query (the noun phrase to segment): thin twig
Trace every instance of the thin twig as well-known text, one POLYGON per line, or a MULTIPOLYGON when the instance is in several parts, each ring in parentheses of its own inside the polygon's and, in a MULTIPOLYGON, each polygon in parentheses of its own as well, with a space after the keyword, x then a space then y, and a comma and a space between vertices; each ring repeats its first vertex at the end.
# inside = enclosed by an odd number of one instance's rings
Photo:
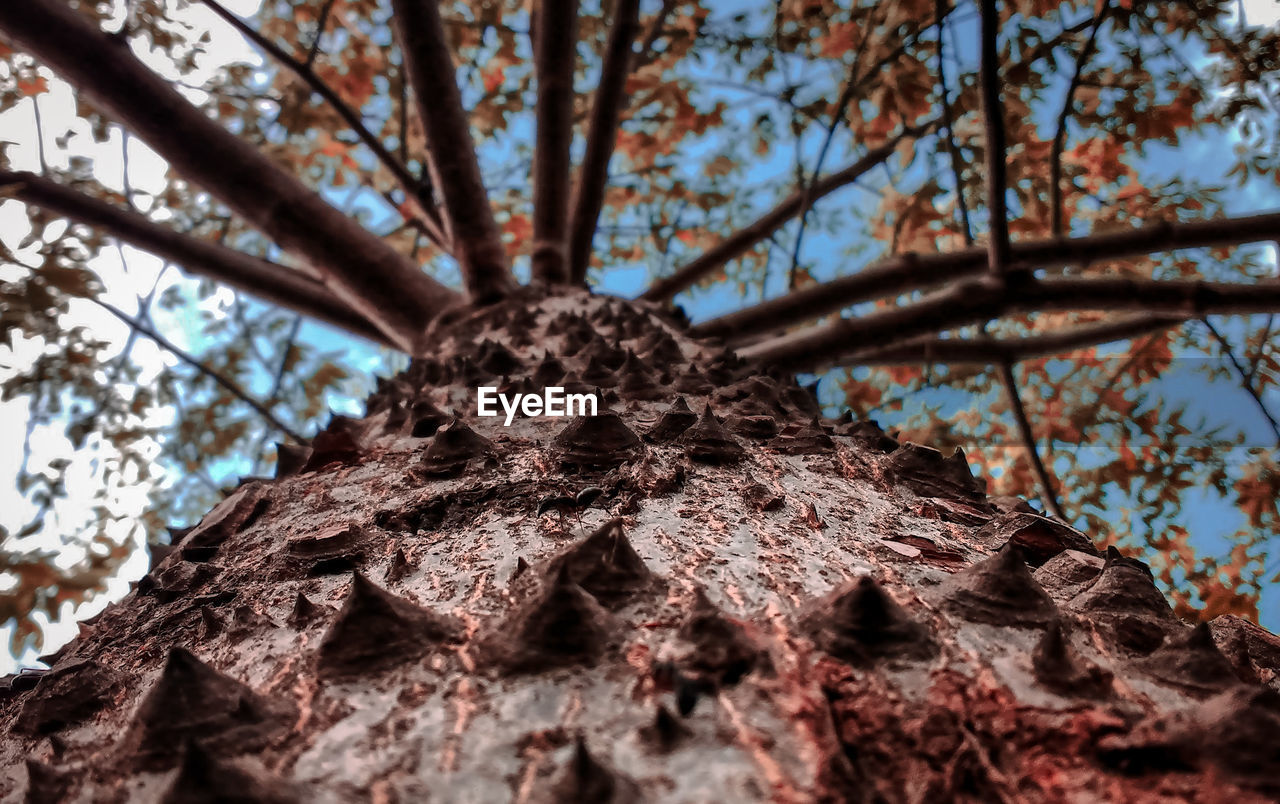
POLYGON ((972 227, 964 191, 964 185, 959 150, 954 138, 953 120, 946 78, 944 51, 944 42, 946 31, 944 15, 946 8, 946 0, 935 0, 935 16, 938 20, 939 29, 938 42, 938 68, 944 139, 949 156, 957 199, 957 205, 964 245, 972 246, 974 242, 972 227))
MULTIPOLYGON (((1257 353, 1251 362, 1246 382, 1252 383, 1254 377, 1263 364, 1263 357, 1268 348, 1269 342, 1277 317, 1273 314, 1267 316, 1266 321, 1260 334, 1257 353)), ((1280 255, 1280 241, 1276 241, 1271 244, 1276 251, 1280 255)), ((1280 280, 1280 267, 1277 267, 1275 279, 1280 280)))
POLYGON ((41 176, 47 176, 49 172, 45 151, 43 131, 42 118, 39 108, 39 95, 32 96, 32 105, 36 138, 38 160, 40 167, 41 176))
POLYGON ((1080 84, 1084 67, 1094 50, 1098 34, 1110 11, 1109 0, 1102 0, 1102 6, 1097 15, 1086 41, 1077 57, 1071 79, 1058 118, 1050 155, 1050 205, 1052 220, 1051 232, 1055 237, 1064 234, 1063 200, 1061 182, 1062 156, 1066 135, 1066 125, 1074 105, 1075 94, 1080 84))
MULTIPOLYGON (((673 217, 672 222, 667 231, 661 247, 662 259, 658 270, 665 270, 672 255, 671 248, 671 241, 679 230, 682 217, 690 202, 689 197, 681 199, 673 217)), ((654 236, 656 241, 658 231, 657 226, 654 228, 654 236)))
POLYGON ((400 162, 407 165, 408 161, 408 146, 407 142, 408 122, 408 79, 402 66, 398 71, 400 100, 398 112, 398 148, 400 162))
MULTIPOLYGON (((788 275, 787 291, 795 290, 804 236, 806 230, 809 212, 813 204, 813 187, 820 174, 835 134, 844 120, 846 110, 854 98, 862 83, 881 69, 880 63, 872 67, 864 74, 859 75, 857 69, 866 42, 869 37, 863 37, 849 67, 848 75, 831 111, 831 118, 825 129, 823 141, 818 153, 813 171, 807 179, 804 175, 802 163, 797 159, 797 168, 802 199, 798 219, 798 227, 792 246, 791 263, 788 275)), ((870 11, 869 27, 874 27, 874 13, 879 6, 873 6, 870 11)), ((891 0, 884 6, 886 17, 890 12, 895 0, 891 0)), ((892 53, 894 58, 905 49, 906 43, 905 39, 903 45, 892 53)))
POLYGON ((323 6, 317 22, 316 33, 310 46, 308 52, 304 65, 308 70, 311 70, 319 53, 320 44, 335 0, 326 0, 323 6))
MULTIPOLYGON (((1154 333, 1144 338, 1136 347, 1130 349, 1129 353, 1104 382, 1095 387, 1101 391, 1115 387, 1120 378, 1128 371, 1145 351, 1150 348, 1164 333, 1154 333)), ((1107 398, 1106 394, 1100 392, 1095 394, 1094 401, 1086 411, 1084 415, 1074 417, 1075 421, 1081 422, 1081 435, 1073 449, 1073 456, 1078 458, 1081 446, 1087 443, 1084 439, 1083 434, 1084 429, 1101 423, 1098 417, 1099 412, 1107 398)))
POLYGON ((1274 326, 1276 316, 1273 314, 1267 316, 1266 322, 1260 334, 1259 343, 1257 354, 1250 363, 1249 371, 1247 377, 1247 381, 1251 383, 1263 363, 1262 359, 1274 326))
MULTIPOLYGON (((274 406, 283 384, 283 380, 295 347, 302 322, 301 316, 295 315, 284 342, 284 346, 274 374, 271 389, 267 397, 266 406, 274 406)), ((264 428, 252 453, 255 457, 251 474, 257 475, 263 455, 266 442, 273 429, 269 426, 264 428)))
POLYGON ((663 0, 662 6, 650 21, 642 38, 639 46, 634 55, 631 68, 632 72, 649 63, 655 58, 653 48, 663 31, 664 26, 668 17, 678 4, 678 0, 663 0))
POLYGON ((274 416, 266 406, 254 399, 234 382, 208 367, 150 327, 108 303, 95 299, 90 300, 132 328, 149 338, 183 362, 201 373, 247 404, 274 427, 299 444, 307 444, 308 441, 274 416))
POLYGON ((1237 358, 1230 344, 1216 327, 1205 317, 1199 319, 1219 345, 1240 378, 1242 387, 1254 402, 1270 426, 1277 439, 1277 445, 1280 446, 1280 424, 1266 406, 1261 396, 1252 385, 1247 371, 1237 358))
POLYGON ((909 388, 901 394, 885 399, 862 412, 861 418, 869 418, 879 412, 898 406, 899 408, 916 395, 927 390, 934 390, 944 387, 956 387, 959 383, 973 379, 983 372, 976 370, 972 370, 968 373, 952 372, 941 378, 932 377, 927 380, 922 377, 918 386, 914 388, 909 388))
POLYGON ((420 219, 428 234, 438 246, 447 250, 442 224, 432 201, 430 188, 412 176, 403 162, 390 153, 378 138, 366 127, 358 113, 353 109, 312 70, 313 58, 309 56, 306 62, 300 61, 283 50, 223 6, 216 0, 200 0, 216 14, 300 79, 331 106, 356 135, 373 153, 376 159, 387 168, 409 198, 415 200, 421 213, 420 219))
MULTIPOLYGON (((128 362, 138 334, 136 329, 130 328, 125 342, 118 356, 113 360, 100 393, 97 398, 94 412, 90 417, 96 420, 105 407, 109 389, 118 379, 128 362)), ((139 320, 145 323, 150 317, 150 306, 154 299, 160 281, 171 265, 165 260, 146 294, 137 298, 139 310, 139 320)), ((133 198, 133 193, 129 176, 128 133, 121 129, 122 155, 122 185, 126 203, 131 210, 137 211, 133 198)), ((123 241, 119 238, 115 238, 115 248, 125 274, 129 273, 129 267, 125 254, 123 241)))
MULTIPOLYGON (((229 313, 232 320, 240 328, 240 335, 247 345, 247 349, 260 362, 265 363, 267 359, 256 339, 254 329, 254 322, 250 321, 246 313, 246 306, 240 292, 232 291, 232 298, 229 307, 229 313)), ((237 336, 232 335, 233 343, 237 336)))
MULTIPOLYGON (((793 193, 755 221, 727 236, 714 246, 667 277, 656 282, 639 297, 648 301, 665 301, 748 251, 797 215, 803 204, 803 194, 797 191, 793 193)), ((902 140, 909 136, 917 137, 932 127, 933 122, 922 126, 908 129, 881 145, 871 149, 859 159, 837 172, 824 177, 813 186, 811 199, 815 200, 852 183, 888 159, 902 140)))
POLYGON ((1005 359, 998 364, 1005 391, 1023 443, 1042 490, 1041 497, 1048 510, 1059 519, 1066 521, 1059 502, 1055 486, 1039 454, 1038 447, 1019 393, 1011 362, 1005 359))
MULTIPOLYGON (((189 462, 191 469, 191 476, 195 476, 199 480, 209 489, 221 495, 222 489, 209 475, 206 468, 201 465, 202 457, 197 442, 182 437, 181 428, 179 423, 177 437, 168 441, 177 441, 176 458, 189 462), (184 452, 191 453, 184 456, 184 452)), ((180 395, 175 397, 172 403, 176 414, 175 421, 180 422, 185 420, 187 413, 180 395)))
MULTIPOLYGON (((106 380, 103 384, 97 397, 94 411, 89 417, 95 420, 101 415, 106 405, 110 387, 116 383, 130 359, 132 350, 136 342, 138 333, 136 329, 130 328, 125 342, 120 352, 112 362, 107 372, 106 380)), ((150 322, 150 308, 158 289, 160 281, 171 266, 165 261, 146 294, 136 297, 139 310, 138 320, 144 323, 150 322)), ((116 249, 123 268, 128 273, 128 267, 121 242, 116 240, 116 249)))

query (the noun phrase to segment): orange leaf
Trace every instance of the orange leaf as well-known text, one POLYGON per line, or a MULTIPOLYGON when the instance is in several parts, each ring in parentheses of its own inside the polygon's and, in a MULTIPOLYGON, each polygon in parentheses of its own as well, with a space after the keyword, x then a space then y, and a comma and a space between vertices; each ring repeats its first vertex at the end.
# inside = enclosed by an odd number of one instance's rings
POLYGON ((484 76, 484 85, 486 93, 493 93, 501 86, 505 78, 505 69, 501 66, 488 72, 484 76))
POLYGON ((319 154, 329 157, 337 157, 344 154, 347 150, 348 146, 338 140, 329 139, 319 150, 319 154))
POLYGON ((19 79, 17 82, 17 86, 20 92, 25 96, 34 97, 49 91, 46 78, 42 76, 37 76, 29 80, 19 79))
POLYGON ((830 58, 839 58, 854 49, 856 45, 855 40, 856 36, 860 31, 857 23, 850 21, 832 25, 828 34, 822 41, 820 52, 822 56, 830 58))
POLYGON ((516 243, 520 243, 528 239, 532 236, 532 225, 529 217, 521 215, 517 215, 511 217, 503 226, 504 233, 511 236, 511 239, 516 243))

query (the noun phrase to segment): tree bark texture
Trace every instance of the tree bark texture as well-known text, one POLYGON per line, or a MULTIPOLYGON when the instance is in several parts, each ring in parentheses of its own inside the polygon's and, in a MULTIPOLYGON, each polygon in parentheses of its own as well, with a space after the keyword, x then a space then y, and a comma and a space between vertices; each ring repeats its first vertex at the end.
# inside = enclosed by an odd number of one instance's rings
POLYGON ((380 384, 364 420, 338 418, 304 450, 286 450, 276 479, 249 479, 178 540, 124 600, 106 610, 54 658, 52 671, 9 678, 0 709, 0 801, 211 801, 235 794, 250 802, 743 801, 1264 801, 1280 792, 1280 639, 1230 616, 1194 628, 1177 620, 1140 561, 1097 552, 1091 539, 1011 498, 989 498, 962 456, 894 440, 871 423, 822 419, 810 393, 741 362, 713 341, 698 341, 654 307, 571 292, 547 299, 524 292, 477 311, 459 311, 431 328, 437 355, 380 384), (596 418, 477 418, 476 385, 532 392, 545 386, 603 390, 596 418))

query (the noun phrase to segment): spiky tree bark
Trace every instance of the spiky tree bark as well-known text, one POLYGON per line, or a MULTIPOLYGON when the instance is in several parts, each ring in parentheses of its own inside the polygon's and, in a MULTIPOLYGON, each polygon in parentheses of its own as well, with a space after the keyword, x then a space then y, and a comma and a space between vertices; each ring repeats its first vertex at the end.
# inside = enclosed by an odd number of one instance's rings
MULTIPOLYGON (((635 4, 622 3, 592 116, 587 159, 570 196, 564 45, 540 31, 540 131, 538 237, 547 250, 535 287, 516 288, 485 192, 435 3, 393 0, 393 22, 428 143, 440 210, 421 187, 418 205, 460 267, 468 305, 199 113, 103 35, 54 0, 0 5, 0 30, 100 101, 191 177, 311 267, 297 271, 198 243, 28 174, 0 174, 14 194, 251 290, 417 354, 406 373, 383 382, 360 421, 338 417, 308 445, 280 446, 277 478, 250 478, 165 550, 128 596, 93 620, 41 670, 8 678, 0 689, 0 802, 103 801, 922 801, 1265 800, 1280 794, 1280 639, 1237 617, 1192 627, 1176 619, 1146 568, 1016 499, 990 498, 963 458, 892 438, 870 422, 828 420, 788 371, 839 362, 948 358, 996 362, 1160 328, 1209 312, 1275 310, 1278 284, 1028 277, 1030 266, 1272 236, 1276 215, 1158 226, 1115 234, 1009 243, 999 202, 991 246, 927 258, 910 256, 690 329, 660 305, 890 156, 896 139, 803 189, 630 303, 581 290, 626 72, 647 56, 673 3, 665 3, 634 53, 635 4), (1017 310, 1139 309, 1140 315, 1020 340, 936 338, 943 330, 1017 310), (478 416, 476 387, 533 395, 550 386, 596 397, 600 411, 572 418, 478 416), (862 300, 946 282, 952 287, 915 303, 770 339, 774 331, 862 300)), ((1000 142, 993 3, 983 2, 987 139, 1000 142)), ((1002 146, 990 148, 989 201, 1003 198, 1002 146)), ((538 20, 566 20, 572 5, 543 3, 538 20)))
POLYGON ((127 598, 107 610, 58 655, 49 673, 15 679, 3 707, 4 801, 207 801, 234 794, 251 801, 449 801, 830 800, 1136 800, 1223 795, 1254 801, 1279 792, 1277 679, 1280 639, 1234 617, 1193 628, 1177 620, 1140 562, 1096 553, 1089 538, 1013 499, 989 499, 963 459, 892 439, 867 422, 822 420, 809 393, 690 335, 656 308, 571 291, 545 299, 526 293, 432 327, 436 358, 419 360, 371 397, 365 420, 337 419, 305 452, 292 451, 276 479, 249 479, 163 555, 127 598), (552 384, 599 395, 597 417, 477 418, 474 387, 485 383, 530 393, 552 384))

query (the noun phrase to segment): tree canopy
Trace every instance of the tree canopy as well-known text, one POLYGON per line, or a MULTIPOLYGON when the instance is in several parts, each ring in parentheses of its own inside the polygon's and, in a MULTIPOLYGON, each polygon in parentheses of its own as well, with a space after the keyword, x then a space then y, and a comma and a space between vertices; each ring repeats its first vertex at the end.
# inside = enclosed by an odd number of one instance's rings
POLYGON ((1255 616, 1263 586, 1280 581, 1274 550, 1280 494, 1280 357, 1272 314, 1280 310, 1273 241, 1280 230, 1280 29, 1248 24, 1232 2, 851 0, 538 2, 393 0, 268 0, 246 17, 214 0, 28 1, 0 5, 0 120, 22 120, 25 132, 0 160, 0 375, 2 396, 27 413, 13 524, 4 539, 0 621, 15 621, 14 650, 39 631, 37 618, 96 594, 142 542, 165 543, 165 525, 193 521, 239 476, 260 473, 276 459, 271 442, 304 443, 334 408, 348 412, 382 375, 429 351, 425 324, 446 309, 505 297, 520 283, 571 284, 683 306, 699 335, 721 338, 751 361, 812 375, 829 413, 878 418, 906 439, 965 450, 996 494, 1025 494, 1094 537, 1144 554, 1183 614, 1255 616), (1202 387, 1237 399, 1238 420, 1216 423, 1186 392, 1202 387), (229 58, 212 46, 211 30, 240 35, 258 56, 229 58), (139 159, 168 164, 162 179, 143 177, 139 159), (68 494, 72 474, 95 491, 68 494))

